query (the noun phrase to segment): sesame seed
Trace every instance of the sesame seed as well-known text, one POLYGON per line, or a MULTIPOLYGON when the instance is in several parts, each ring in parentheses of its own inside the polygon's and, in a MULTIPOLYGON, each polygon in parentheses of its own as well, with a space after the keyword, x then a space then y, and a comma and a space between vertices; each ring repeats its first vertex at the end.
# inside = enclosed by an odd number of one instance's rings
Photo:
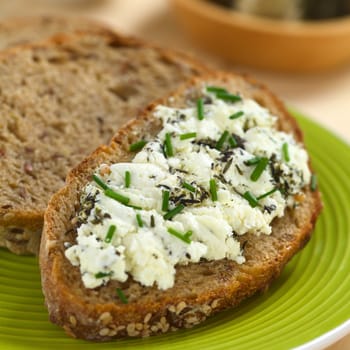
POLYGON ((143 324, 141 323, 136 323, 135 326, 136 330, 140 330, 139 331, 143 329, 143 324))
POLYGON ((145 316, 144 321, 144 323, 147 324, 150 320, 152 316, 152 315, 153 314, 149 313, 145 316))
POLYGON ((75 317, 71 315, 70 317, 69 315, 69 320, 73 327, 74 326, 75 327, 77 323, 76 318, 75 317))
POLYGON ((107 336, 109 334, 110 330, 109 328, 103 328, 99 331, 99 335, 102 336, 107 336))
POLYGON ((183 301, 182 301, 177 305, 176 310, 176 314, 180 314, 182 310, 186 307, 186 303, 183 301))

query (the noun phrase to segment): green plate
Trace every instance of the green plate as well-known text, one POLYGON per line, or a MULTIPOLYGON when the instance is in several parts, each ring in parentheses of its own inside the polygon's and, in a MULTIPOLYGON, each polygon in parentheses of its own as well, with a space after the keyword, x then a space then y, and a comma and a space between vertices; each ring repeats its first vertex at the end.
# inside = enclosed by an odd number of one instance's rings
POLYGON ((331 343, 337 338, 337 329, 342 329, 342 335, 349 330, 343 324, 350 318, 350 215, 349 207, 350 193, 350 147, 332 134, 315 123, 294 112, 305 134, 306 142, 318 175, 324 202, 324 209, 310 243, 287 266, 278 280, 274 282, 266 294, 253 297, 237 308, 218 314, 195 328, 144 339, 128 339, 115 342, 95 344, 69 338, 62 330, 49 322, 41 291, 39 271, 36 258, 16 256, 0 249, 0 349, 66 349, 134 349, 145 348, 170 350, 175 349, 288 349, 307 344, 302 349, 308 349, 312 347, 309 342, 321 339, 323 345, 331 343), (327 340, 327 334, 334 337, 327 340))

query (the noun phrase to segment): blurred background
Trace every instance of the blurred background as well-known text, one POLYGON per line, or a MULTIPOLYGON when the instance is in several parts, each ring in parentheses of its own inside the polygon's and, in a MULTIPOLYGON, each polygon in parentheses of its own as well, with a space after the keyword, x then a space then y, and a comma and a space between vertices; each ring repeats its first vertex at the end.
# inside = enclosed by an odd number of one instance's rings
POLYGON ((337 38, 325 42, 321 41, 317 44, 325 50, 311 58, 305 57, 305 50, 309 49, 311 55, 315 48, 308 48, 309 44, 316 41, 312 36, 302 49, 298 47, 298 42, 302 40, 303 34, 311 30, 313 35, 326 34, 343 35, 342 49, 350 51, 350 19, 346 15, 350 10, 350 0, 307 0, 308 5, 302 4, 303 0, 189 0, 185 1, 165 0, 13 0, 0 2, 0 16, 3 17, 53 13, 74 16, 84 15, 98 19, 125 33, 139 36, 165 46, 190 52, 206 62, 220 68, 247 73, 264 82, 290 105, 295 107, 324 125, 349 141, 350 117, 349 107, 350 89, 350 52, 347 58, 338 64, 311 72, 307 68, 299 73, 297 68, 289 71, 282 66, 294 61, 295 68, 302 67, 304 63, 321 62, 326 56, 332 59, 338 52, 337 47, 328 49, 326 45, 338 44, 337 38), (296 38, 284 37, 287 33, 293 33, 297 30, 297 42, 293 41, 292 52, 298 53, 290 60, 290 52, 278 57, 270 56, 287 50, 286 43, 290 43, 296 38), (231 36, 230 27, 221 26, 227 24, 227 18, 221 21, 220 17, 233 15, 232 20, 241 27, 234 28, 235 32, 231 36), (330 23, 341 21, 341 27, 320 27, 317 23, 330 23), (273 44, 278 47, 268 48, 270 38, 265 35, 272 32, 277 38, 273 44), (206 5, 205 11, 196 8, 186 9, 187 4, 206 5), (310 24, 312 28, 299 26, 306 20, 302 17, 307 17, 316 24, 310 24), (232 6, 240 10, 243 15, 234 17, 232 6), (283 22, 292 24, 282 30, 278 27, 283 22), (276 63, 271 67, 265 67, 263 60, 276 63), (197 18, 192 12, 200 13, 205 17, 197 18), (205 16, 213 14, 215 18, 207 20, 205 16), (238 52, 242 56, 238 61, 234 59, 238 52), (214 32, 214 36, 207 40, 208 34, 214 32), (257 53, 251 49, 258 47, 261 51, 257 53), (249 32, 239 32, 243 26, 249 32), (253 13, 258 17, 251 17, 246 13, 253 13), (273 69, 281 64, 283 69, 273 69), (265 53, 269 53, 270 57, 263 57, 265 53), (261 31, 265 36, 259 37, 261 31), (208 24, 217 29, 213 30, 208 24), (318 19, 328 17, 332 19, 318 19), (239 39, 238 44, 233 41, 239 39))
MULTIPOLYGON (((138 36, 164 46, 191 53, 207 63, 222 69, 247 73, 264 82, 289 105, 298 109, 350 142, 350 0, 211 0, 14 0, 8 1, 2 0, 0 4, 0 19, 12 16, 29 16, 39 14, 66 14, 70 16, 88 16, 102 21, 124 33, 138 36)), ((350 348, 350 335, 328 349, 336 350, 350 348)))

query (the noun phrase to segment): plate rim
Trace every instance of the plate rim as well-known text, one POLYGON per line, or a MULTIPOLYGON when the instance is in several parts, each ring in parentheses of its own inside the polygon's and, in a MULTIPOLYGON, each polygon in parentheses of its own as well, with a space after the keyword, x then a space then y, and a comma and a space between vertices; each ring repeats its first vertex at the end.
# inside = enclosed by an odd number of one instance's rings
POLYGON ((320 350, 325 348, 335 343, 343 338, 350 333, 350 318, 344 322, 340 325, 327 332, 316 338, 293 349, 294 350, 320 350))

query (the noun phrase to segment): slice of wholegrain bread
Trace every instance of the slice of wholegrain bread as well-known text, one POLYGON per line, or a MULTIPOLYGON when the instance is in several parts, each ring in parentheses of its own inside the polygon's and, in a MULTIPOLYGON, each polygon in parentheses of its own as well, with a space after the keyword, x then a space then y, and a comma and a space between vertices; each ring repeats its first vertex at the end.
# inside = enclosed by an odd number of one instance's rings
POLYGON ((74 268, 65 256, 65 243, 74 244, 77 236, 74 218, 79 209, 79 198, 82 190, 95 170, 101 163, 108 164, 132 160, 134 155, 129 152, 129 145, 141 139, 151 139, 161 130, 161 122, 152 115, 157 103, 175 107, 184 107, 198 98, 204 82, 209 85, 224 87, 231 91, 238 92, 246 98, 254 99, 267 108, 278 117, 278 129, 292 133, 298 142, 302 142, 302 134, 295 121, 288 113, 280 102, 266 88, 252 80, 236 75, 219 73, 193 80, 169 97, 160 100, 150 106, 133 121, 122 128, 114 137, 110 145, 100 147, 69 174, 66 186, 51 198, 45 216, 45 222, 40 255, 40 261, 43 290, 51 321, 63 327, 70 336, 94 340, 104 340, 127 336, 147 336, 181 328, 188 328, 203 321, 210 315, 224 309, 238 305, 244 299, 257 292, 265 290, 280 273, 285 265, 308 241, 322 206, 319 191, 311 192, 308 188, 304 189, 305 198, 301 205, 293 209, 287 209, 284 216, 273 221, 271 235, 261 235, 247 234, 239 238, 244 245, 244 254, 247 261, 241 265, 227 259, 216 261, 204 261, 176 267, 176 279, 173 287, 166 290, 160 290, 155 286, 147 288, 130 278, 124 284, 113 280, 96 289, 85 289, 78 266, 74 268), (128 300, 128 304, 123 304, 116 292, 117 287, 122 290, 128 300))
POLYGON ((0 186, 0 246, 5 246, 16 253, 38 253, 44 213, 49 197, 62 186, 69 169, 80 162, 83 158, 101 144, 109 142, 115 130, 154 98, 175 88, 187 78, 206 70, 204 66, 187 56, 163 49, 157 48, 135 39, 122 36, 106 30, 94 28, 84 33, 57 36, 44 43, 14 47, 0 53, 0 176, 2 180, 0 186))
POLYGON ((15 17, 0 21, 0 50, 10 47, 26 44, 36 41, 41 41, 60 33, 70 33, 78 31, 90 31, 94 28, 105 28, 105 26, 95 21, 89 19, 78 17, 57 16, 51 15, 41 16, 15 17))

